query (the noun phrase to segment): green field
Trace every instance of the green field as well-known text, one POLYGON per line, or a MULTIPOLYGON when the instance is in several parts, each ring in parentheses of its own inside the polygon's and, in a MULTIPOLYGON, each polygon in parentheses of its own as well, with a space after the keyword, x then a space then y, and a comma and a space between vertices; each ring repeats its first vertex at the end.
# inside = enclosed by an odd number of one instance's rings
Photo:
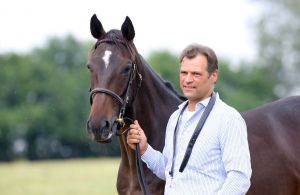
POLYGON ((97 159, 64 160, 58 161, 40 161, 32 162, 24 161, 8 163, 0 163, 0 195, 112 195, 117 194, 116 187, 115 187, 118 168, 120 159, 102 159, 97 159))

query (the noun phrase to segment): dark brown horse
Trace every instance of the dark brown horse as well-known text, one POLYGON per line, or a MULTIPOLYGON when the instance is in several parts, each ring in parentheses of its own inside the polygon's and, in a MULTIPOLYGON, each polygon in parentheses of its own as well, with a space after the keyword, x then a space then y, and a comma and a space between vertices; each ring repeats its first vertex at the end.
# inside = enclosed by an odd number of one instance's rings
POLYGON ((248 195, 263 195, 267 194, 278 195, 300 195, 300 96, 295 96, 276 101, 255 109, 247 111, 242 114, 247 124, 248 132, 248 137, 250 150, 252 170, 251 186, 248 195))
MULTIPOLYGON (((88 67, 90 71, 91 85, 91 110, 87 125, 88 131, 97 142, 108 142, 115 133, 120 134, 121 160, 117 182, 117 187, 119 194, 125 194, 132 195, 141 193, 136 172, 135 152, 129 148, 126 142, 125 131, 132 122, 130 119, 137 119, 144 128, 149 143, 156 149, 162 151, 164 145, 165 131, 166 124, 170 115, 181 101, 173 88, 167 83, 162 80, 149 66, 138 53, 133 43, 133 39, 135 35, 134 29, 132 23, 128 17, 127 17, 122 26, 121 31, 117 30, 112 30, 106 33, 95 15, 91 19, 91 32, 93 37, 97 39, 97 43, 93 47, 88 60, 88 67), (125 126, 118 131, 118 126, 122 125, 116 120, 120 116, 124 118, 125 126)), ((151 194, 163 194, 164 182, 158 178, 149 170, 144 166, 145 177, 147 185, 151 194)))
MULTIPOLYGON (((100 22, 95 15, 91 19, 91 33, 97 40, 90 53, 88 64, 91 81, 91 110, 87 125, 88 131, 96 142, 109 142, 115 134, 120 135, 121 159, 117 182, 117 189, 120 194, 142 194, 139 184, 136 171, 135 154, 126 144, 126 131, 133 119, 137 119, 144 129, 150 144, 156 149, 162 151, 164 145, 165 131, 166 124, 170 115, 182 101, 180 97, 172 87, 158 76, 138 53, 133 42, 135 34, 133 24, 127 16, 120 30, 105 31, 100 22)), ((242 113, 248 127, 248 134, 253 172, 251 180, 252 184, 248 194, 266 195, 271 194, 300 195, 300 96, 274 102, 262 107, 242 113)), ((159 179, 144 166, 146 182, 151 194, 163 194, 164 182, 159 179)))

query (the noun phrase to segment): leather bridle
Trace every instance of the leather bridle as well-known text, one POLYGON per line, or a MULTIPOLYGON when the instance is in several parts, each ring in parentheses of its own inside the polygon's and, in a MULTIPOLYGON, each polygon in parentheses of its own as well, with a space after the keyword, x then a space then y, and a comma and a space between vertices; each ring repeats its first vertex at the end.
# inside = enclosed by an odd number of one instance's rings
MULTIPOLYGON (((105 88, 95 88, 90 91, 90 103, 92 106, 93 102, 93 98, 99 93, 103 93, 108 95, 114 98, 119 103, 120 107, 120 109, 118 117, 115 122, 119 124, 118 125, 117 131, 125 126, 124 117, 125 112, 129 102, 130 96, 129 92, 130 93, 132 87, 132 83, 137 76, 138 78, 137 88, 135 93, 132 98, 132 103, 138 93, 139 88, 140 89, 142 81, 142 76, 138 71, 136 64, 136 60, 134 59, 131 66, 130 77, 127 85, 124 99, 113 91, 109 89, 105 88)), ((133 55, 131 51, 125 41, 117 39, 118 40, 106 39, 101 39, 95 44, 98 45, 102 43, 113 43, 117 41, 118 42, 123 44, 130 51, 131 57, 131 59, 133 55)), ((116 132, 113 132, 118 134, 116 135, 120 135, 116 132)))

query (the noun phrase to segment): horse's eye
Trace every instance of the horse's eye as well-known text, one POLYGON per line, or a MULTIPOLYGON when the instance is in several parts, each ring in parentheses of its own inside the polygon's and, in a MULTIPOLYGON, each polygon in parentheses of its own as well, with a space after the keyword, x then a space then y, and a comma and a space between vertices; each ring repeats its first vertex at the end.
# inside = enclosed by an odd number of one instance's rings
POLYGON ((87 69, 91 72, 93 72, 93 71, 90 65, 87 65, 87 69))
POLYGON ((129 65, 124 68, 122 73, 125 75, 129 74, 131 69, 131 65, 129 65))

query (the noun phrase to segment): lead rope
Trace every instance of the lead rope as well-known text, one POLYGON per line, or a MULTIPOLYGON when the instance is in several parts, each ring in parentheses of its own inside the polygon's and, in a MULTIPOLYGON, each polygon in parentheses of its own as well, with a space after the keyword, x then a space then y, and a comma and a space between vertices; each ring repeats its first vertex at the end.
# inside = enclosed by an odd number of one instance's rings
MULTIPOLYGON (((140 147, 139 143, 137 143, 136 146, 136 166, 138 178, 139 184, 142 191, 144 195, 150 195, 150 193, 147 185, 145 180, 145 176, 143 168, 143 165, 141 160, 140 147)), ((134 96, 133 97, 133 101, 134 101, 138 93, 141 86, 142 80, 142 76, 138 71, 134 63, 135 71, 136 69, 137 73, 134 74, 136 74, 139 76, 139 80, 137 90, 134 96)), ((131 119, 126 117, 124 119, 130 120, 133 124, 134 121, 131 119)), ((129 128, 125 130, 122 134, 126 133, 130 128, 129 128)), ((131 82, 132 82, 131 80, 130 84, 131 86, 131 82)))
MULTIPOLYGON (((145 176, 143 168, 143 165, 141 160, 140 147, 139 143, 137 143, 136 146, 136 164, 138 179, 140 187, 144 195, 150 195, 150 193, 147 185, 145 180, 145 176)), ((142 76, 138 71, 136 66, 136 70, 139 77, 139 81, 137 90, 134 96, 134 100, 138 93, 141 86, 142 80, 142 76)))
MULTIPOLYGON (((144 195, 150 195, 150 193, 145 180, 145 176, 141 159, 140 148, 140 146, 138 142, 136 145, 136 166, 138 178, 139 184, 144 195)), ((123 135, 128 132, 128 130, 131 128, 127 128, 120 134, 123 135)), ((132 123, 134 123, 134 122, 131 118, 125 117, 124 120, 128 120, 132 123)))
MULTIPOLYGON (((136 145, 136 166, 138 178, 139 184, 144 195, 150 195, 150 193, 145 180, 145 176, 141 159, 140 148, 140 146, 138 142, 136 145)), ((128 132, 128 130, 131 128, 127 128, 120 134, 123 135, 128 132)), ((124 120, 128 120, 132 123, 134 122, 131 118, 125 117, 124 120)))
POLYGON ((145 178, 143 167, 141 160, 140 147, 139 143, 137 143, 136 146, 136 158, 137 172, 139 183, 141 188, 144 195, 150 195, 150 193, 148 187, 146 183, 145 178))

